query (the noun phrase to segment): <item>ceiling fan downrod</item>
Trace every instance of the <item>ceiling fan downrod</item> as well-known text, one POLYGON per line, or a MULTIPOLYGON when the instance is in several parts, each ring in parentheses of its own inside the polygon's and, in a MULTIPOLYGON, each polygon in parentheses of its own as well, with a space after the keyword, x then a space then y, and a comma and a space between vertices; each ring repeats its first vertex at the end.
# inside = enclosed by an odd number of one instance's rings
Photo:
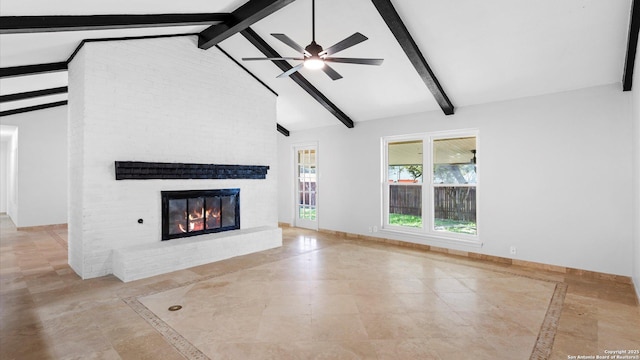
POLYGON ((316 43, 315 42, 315 0, 312 0, 312 42, 316 43))

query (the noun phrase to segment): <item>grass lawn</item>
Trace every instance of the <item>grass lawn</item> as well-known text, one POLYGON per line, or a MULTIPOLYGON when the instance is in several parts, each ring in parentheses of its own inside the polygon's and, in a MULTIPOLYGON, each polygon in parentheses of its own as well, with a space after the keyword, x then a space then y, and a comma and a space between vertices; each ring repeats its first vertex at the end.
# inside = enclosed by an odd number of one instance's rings
POLYGON ((316 220, 316 209, 315 207, 311 208, 306 208, 300 205, 299 210, 299 218, 301 219, 316 220))
MULTIPOLYGON (((435 219, 435 231, 443 231, 475 235, 477 232, 477 227, 475 222, 465 221, 461 221, 446 219, 435 219)), ((390 225, 402 226, 418 228, 422 228, 422 219, 420 216, 397 214, 389 214, 389 221, 390 225)))
POLYGON ((419 216, 399 214, 395 214, 391 213, 389 216, 389 224, 391 225, 411 227, 420 228, 422 227, 422 218, 419 216))

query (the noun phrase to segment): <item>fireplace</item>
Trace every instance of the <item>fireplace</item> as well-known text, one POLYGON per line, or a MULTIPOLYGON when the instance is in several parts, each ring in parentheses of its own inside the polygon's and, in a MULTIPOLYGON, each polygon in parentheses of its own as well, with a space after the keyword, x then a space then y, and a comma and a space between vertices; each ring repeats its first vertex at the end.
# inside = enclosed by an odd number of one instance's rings
POLYGON ((166 240, 219 232, 240 229, 240 189, 218 189, 212 190, 168 191, 162 191, 162 241, 166 240))

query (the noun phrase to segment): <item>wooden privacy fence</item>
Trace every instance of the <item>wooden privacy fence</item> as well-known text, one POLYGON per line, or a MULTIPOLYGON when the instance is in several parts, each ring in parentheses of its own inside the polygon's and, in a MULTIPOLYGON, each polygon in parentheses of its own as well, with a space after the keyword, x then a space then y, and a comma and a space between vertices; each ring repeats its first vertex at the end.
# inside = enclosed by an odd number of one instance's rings
POLYGON ((435 218, 440 219, 445 219, 465 221, 476 222, 476 187, 436 187, 434 190, 434 206, 435 218))
MULTIPOLYGON (((435 218, 476 222, 476 187, 436 187, 433 194, 434 206, 434 214, 435 218)), ((422 186, 402 185, 390 185, 389 213, 398 214, 421 216, 422 186)))
POLYGON ((422 186, 402 185, 390 185, 389 213, 397 214, 421 216, 422 200, 422 186))

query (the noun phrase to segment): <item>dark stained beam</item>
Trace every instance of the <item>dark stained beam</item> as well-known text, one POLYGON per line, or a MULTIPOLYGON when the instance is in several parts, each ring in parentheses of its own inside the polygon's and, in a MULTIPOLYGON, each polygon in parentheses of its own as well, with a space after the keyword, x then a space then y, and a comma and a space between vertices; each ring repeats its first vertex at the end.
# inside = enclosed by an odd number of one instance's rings
POLYGON ((0 34, 31 33, 42 32, 77 31, 134 28, 140 28, 168 26, 209 25, 232 20, 231 15, 227 13, 194 13, 190 14, 174 14, 98 15, 66 15, 44 16, 0 16, 0 34))
POLYGON ((65 86, 63 87, 51 88, 47 89, 18 93, 0 96, 0 103, 5 102, 15 101, 33 98, 52 95, 56 94, 67 93, 69 88, 65 86))
POLYGON ((628 91, 632 90, 633 75, 634 69, 640 25, 640 1, 633 0, 630 17, 630 21, 627 50, 624 69, 623 80, 623 91, 628 91))
POLYGON ((277 131, 281 133, 282 134, 287 137, 290 136, 290 132, 285 128, 279 124, 277 124, 277 131))
POLYGON ((59 62, 57 63, 52 63, 31 65, 19 66, 12 67, 0 68, 0 78, 20 76, 29 75, 52 72, 63 71, 67 71, 67 62, 59 62))
MULTIPOLYGON (((298 72, 295 72, 288 77, 295 82, 331 113, 340 120, 343 124, 349 128, 353 128, 354 124, 352 120, 325 96, 298 72)), ((240 32, 242 35, 267 57, 280 57, 282 56, 269 45, 256 33, 250 27, 240 32)), ((283 60, 271 60, 278 68, 284 72, 290 70, 292 67, 287 61, 283 60)))
POLYGON ((3 111, 0 112, 0 117, 13 115, 28 112, 45 109, 60 106, 67 105, 67 100, 63 100, 65 101, 60 101, 56 102, 43 104, 32 106, 3 111))
POLYGON ((125 37, 101 38, 84 39, 80 43, 69 57, 66 62, 69 64, 75 57, 82 48, 86 43, 98 42, 121 41, 151 39, 163 38, 180 37, 197 36, 197 33, 188 33, 186 34, 174 34, 152 35, 143 36, 125 37))
POLYGON ((371 0, 411 62, 423 81, 429 89, 445 114, 450 115, 454 114, 454 107, 421 52, 399 15, 389 0, 371 0))
POLYGON ((277 96, 279 96, 277 92, 276 92, 259 78, 229 54, 220 47, 220 46, 216 45, 216 48, 219 50, 232 61, 241 68, 247 73, 251 76, 268 90, 272 93, 277 96))
POLYGON ((250 0, 231 13, 232 19, 223 23, 216 25, 210 27, 201 32, 199 36, 198 47, 206 50, 233 35, 249 27, 258 21, 279 10, 285 6, 296 0, 250 0))

